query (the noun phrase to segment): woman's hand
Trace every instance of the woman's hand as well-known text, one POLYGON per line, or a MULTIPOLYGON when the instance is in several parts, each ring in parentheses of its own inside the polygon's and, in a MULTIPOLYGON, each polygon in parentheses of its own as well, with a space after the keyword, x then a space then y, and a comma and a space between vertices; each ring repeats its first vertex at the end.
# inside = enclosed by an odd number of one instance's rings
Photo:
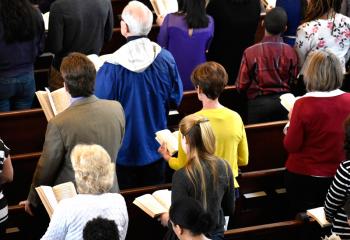
POLYGON ((171 156, 169 153, 168 149, 167 151, 167 147, 166 143, 163 143, 158 149, 158 151, 167 162, 170 160, 171 156))

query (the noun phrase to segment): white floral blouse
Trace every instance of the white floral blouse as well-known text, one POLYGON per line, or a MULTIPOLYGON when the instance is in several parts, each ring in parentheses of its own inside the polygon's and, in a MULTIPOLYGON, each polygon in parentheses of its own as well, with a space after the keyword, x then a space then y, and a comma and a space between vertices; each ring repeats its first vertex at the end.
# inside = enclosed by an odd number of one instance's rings
POLYGON ((343 66, 345 72, 345 62, 349 59, 350 53, 350 18, 338 13, 333 18, 327 19, 319 19, 304 23, 298 27, 297 32, 297 38, 295 44, 295 49, 299 56, 300 66, 302 66, 308 54, 313 51, 320 49, 328 49, 332 51, 340 60, 343 66))

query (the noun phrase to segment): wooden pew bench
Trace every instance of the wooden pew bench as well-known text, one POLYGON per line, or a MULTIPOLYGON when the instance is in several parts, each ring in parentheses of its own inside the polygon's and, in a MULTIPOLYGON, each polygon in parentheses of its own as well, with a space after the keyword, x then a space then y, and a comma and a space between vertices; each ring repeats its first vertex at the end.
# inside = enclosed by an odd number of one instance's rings
POLYGON ((6 144, 11 150, 11 155, 22 154, 27 153, 38 152, 42 151, 45 135, 47 125, 47 121, 42 109, 29 109, 31 110, 14 111, 10 112, 6 112, 0 113, 0 123, 1 121, 0 130, 0 136, 6 144))

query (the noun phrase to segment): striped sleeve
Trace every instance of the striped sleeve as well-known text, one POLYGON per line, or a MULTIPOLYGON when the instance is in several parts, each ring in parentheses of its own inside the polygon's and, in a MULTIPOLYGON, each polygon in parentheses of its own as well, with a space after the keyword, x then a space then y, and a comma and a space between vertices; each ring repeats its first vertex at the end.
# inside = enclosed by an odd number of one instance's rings
POLYGON ((336 214, 341 208, 345 203, 347 199, 347 194, 350 184, 350 160, 348 160, 341 163, 337 171, 334 179, 329 189, 327 194, 324 208, 325 210, 326 217, 328 221, 333 222, 334 218, 336 214))

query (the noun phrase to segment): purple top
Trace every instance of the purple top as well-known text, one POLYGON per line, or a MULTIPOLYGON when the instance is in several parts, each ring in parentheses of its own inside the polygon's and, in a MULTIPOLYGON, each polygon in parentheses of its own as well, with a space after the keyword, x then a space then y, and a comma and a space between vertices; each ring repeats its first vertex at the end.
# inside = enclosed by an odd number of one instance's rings
POLYGON ((189 29, 183 15, 173 14, 168 14, 164 19, 163 23, 161 26, 157 41, 160 46, 165 48, 171 52, 175 60, 178 67, 183 84, 183 90, 194 90, 194 87, 191 82, 190 77, 193 70, 196 66, 206 61, 206 51, 208 50, 214 31, 214 20, 209 15, 209 25, 205 28, 193 29, 192 37, 189 34, 189 29))

